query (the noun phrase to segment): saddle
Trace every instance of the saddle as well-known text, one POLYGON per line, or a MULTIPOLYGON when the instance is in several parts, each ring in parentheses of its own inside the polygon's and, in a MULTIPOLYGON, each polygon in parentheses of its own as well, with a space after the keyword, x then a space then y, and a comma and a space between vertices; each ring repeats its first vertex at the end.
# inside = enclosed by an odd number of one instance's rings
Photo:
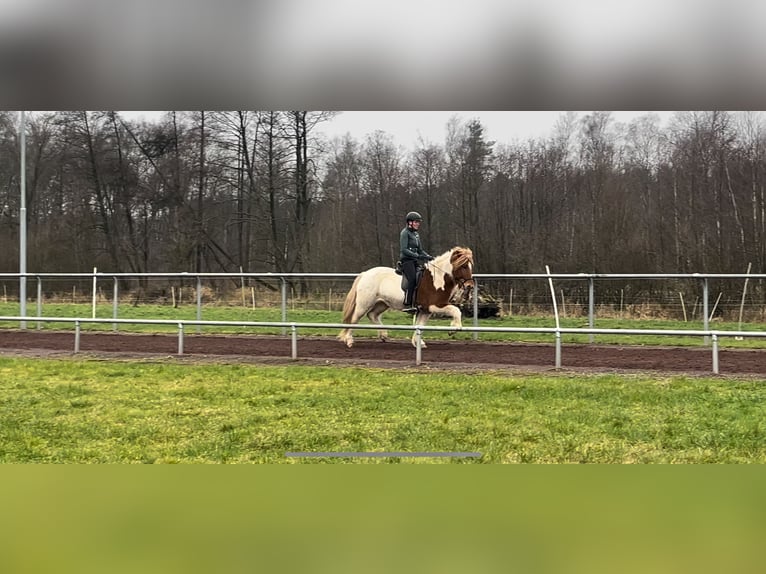
MULTIPOLYGON (((403 274, 401 261, 397 261, 395 267, 395 274, 402 276, 401 285, 401 290, 406 291, 408 286, 407 277, 403 274)), ((421 279, 424 271, 424 267, 420 265, 416 265, 416 272, 415 285, 416 291, 421 279)))

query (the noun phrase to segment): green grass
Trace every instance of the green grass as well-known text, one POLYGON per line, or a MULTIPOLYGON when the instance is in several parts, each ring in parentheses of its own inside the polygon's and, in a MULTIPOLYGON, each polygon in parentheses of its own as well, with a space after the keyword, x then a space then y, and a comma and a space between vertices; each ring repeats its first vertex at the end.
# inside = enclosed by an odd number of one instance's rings
MULTIPOLYGON (((249 308, 234 306, 209 306, 202 307, 202 321, 217 321, 282 322, 281 309, 277 307, 249 308)), ((185 305, 174 308, 170 305, 143 305, 135 307, 127 304, 120 306, 118 317, 124 319, 196 320, 196 306, 185 305)), ((612 329, 702 330, 702 321, 693 322, 659 319, 621 319, 596 317, 594 327, 612 329)), ((594 342, 601 344, 646 345, 701 346, 704 340, 700 337, 687 337, 644 335, 594 335, 594 342)), ((513 317, 482 319, 477 324, 481 327, 538 327, 551 328, 555 326, 554 317, 513 315, 513 317)), ((342 318, 340 311, 288 309, 286 321, 300 323, 340 323, 342 318)), ((552 334, 517 333, 497 333, 486 332, 477 335, 483 341, 539 342, 550 343, 554 340, 552 334)), ((43 306, 43 317, 91 317, 92 309, 88 304, 50 304, 43 306)), ((208 333, 282 334, 283 329, 279 327, 260 327, 255 331, 250 327, 220 327, 204 326, 201 331, 208 333)), ((737 341, 732 337, 724 337, 719 340, 721 347, 766 349, 766 339, 752 338, 737 341)), ((120 324, 117 329, 126 332, 177 332, 177 326, 120 324)), ((391 325, 412 325, 412 317, 396 311, 390 311, 383 316, 385 323, 391 325)), ((588 317, 561 317, 561 326, 567 328, 588 328, 588 317)), ((338 333, 335 329, 300 329, 300 335, 316 335, 333 336, 338 333)), ((563 343, 589 343, 589 335, 565 334, 561 337, 563 343)), ((0 315, 13 316, 18 314, 18 304, 0 303, 0 315)), ((111 303, 97 306, 97 318, 111 319, 113 311, 111 303)), ((740 330, 737 323, 714 322, 711 329, 726 331, 740 330)), ((42 323, 42 329, 74 329, 72 323, 42 323)), ((88 330, 112 330, 112 323, 98 325, 83 323, 82 328, 88 330)), ((361 329, 354 332, 354 337, 377 337, 376 331, 361 329)), ((430 326, 449 326, 449 319, 433 317, 429 322, 430 326)), ((743 331, 762 331, 764 326, 759 323, 742 324, 743 331)), ((432 332, 426 335, 429 340, 449 339, 449 334, 432 332)), ((410 338, 411 331, 392 331, 388 334, 394 338, 410 338)), ((18 328, 18 323, 0 322, 0 328, 18 328)), ((456 335, 457 339, 471 339, 472 333, 464 332, 456 335)), ((473 317, 463 317, 464 326, 473 326, 473 317)), ((36 307, 28 307, 28 313, 36 313, 36 307)), ((32 321, 31 328, 36 328, 36 323, 32 321)))
POLYGON ((600 375, 596 376, 476 374, 302 366, 264 366, 0 358, 0 463, 302 463, 362 461, 355 459, 286 459, 285 452, 448 451, 481 452, 482 459, 362 459, 366 462, 541 463, 766 463, 766 385, 759 381, 707 378, 600 375))

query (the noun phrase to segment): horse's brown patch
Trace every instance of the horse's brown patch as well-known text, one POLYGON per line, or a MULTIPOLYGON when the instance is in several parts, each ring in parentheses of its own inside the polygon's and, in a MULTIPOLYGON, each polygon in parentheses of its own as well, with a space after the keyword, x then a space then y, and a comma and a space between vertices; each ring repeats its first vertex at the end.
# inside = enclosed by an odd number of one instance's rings
POLYGON ((442 307, 450 304, 455 288, 461 286, 473 287, 472 269, 473 265, 473 254, 469 248, 455 247, 450 251, 449 260, 452 269, 448 270, 441 269, 439 283, 443 283, 443 287, 436 288, 434 275, 431 270, 427 267, 419 286, 416 298, 418 306, 425 309, 431 306, 442 307))

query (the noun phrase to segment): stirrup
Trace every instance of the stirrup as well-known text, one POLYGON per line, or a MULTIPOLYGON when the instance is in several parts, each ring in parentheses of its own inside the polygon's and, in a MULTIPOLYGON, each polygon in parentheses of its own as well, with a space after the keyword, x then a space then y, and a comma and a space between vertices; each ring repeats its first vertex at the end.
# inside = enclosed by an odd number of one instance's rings
POLYGON ((408 306, 410 307, 405 307, 401 310, 404 312, 410 314, 414 314, 418 312, 418 308, 414 306, 408 306))

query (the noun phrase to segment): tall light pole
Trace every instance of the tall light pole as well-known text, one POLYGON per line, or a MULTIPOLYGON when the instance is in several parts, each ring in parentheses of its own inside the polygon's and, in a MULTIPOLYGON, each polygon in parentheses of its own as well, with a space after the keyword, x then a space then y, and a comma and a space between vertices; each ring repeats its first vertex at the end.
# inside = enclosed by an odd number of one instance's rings
MULTIPOLYGON (((26 291, 27 235, 26 195, 25 136, 25 112, 21 110, 20 115, 20 230, 19 234, 20 240, 19 248, 20 300, 20 317, 26 317, 26 291)), ((26 329, 26 321, 20 322, 20 329, 26 329)))

